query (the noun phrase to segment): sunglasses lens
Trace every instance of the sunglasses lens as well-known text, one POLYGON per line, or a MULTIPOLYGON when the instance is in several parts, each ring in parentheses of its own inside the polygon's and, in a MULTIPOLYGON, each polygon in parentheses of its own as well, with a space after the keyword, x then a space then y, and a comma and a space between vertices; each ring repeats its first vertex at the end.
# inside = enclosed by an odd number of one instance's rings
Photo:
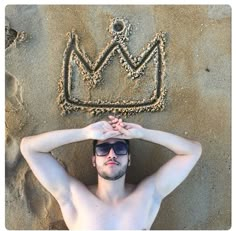
POLYGON ((104 156, 108 154, 109 152, 111 147, 110 144, 106 143, 101 144, 97 145, 96 146, 96 154, 99 156, 104 156))
POLYGON ((119 155, 126 155, 128 151, 128 145, 126 143, 122 142, 116 142, 113 147, 116 154, 119 155))

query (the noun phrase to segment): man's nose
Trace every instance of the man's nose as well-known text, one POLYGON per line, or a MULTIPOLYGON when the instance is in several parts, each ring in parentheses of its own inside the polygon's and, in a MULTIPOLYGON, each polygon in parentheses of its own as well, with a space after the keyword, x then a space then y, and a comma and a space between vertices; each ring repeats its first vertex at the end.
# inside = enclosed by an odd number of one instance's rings
POLYGON ((111 148, 108 155, 108 158, 117 158, 117 156, 114 151, 113 148, 111 148))

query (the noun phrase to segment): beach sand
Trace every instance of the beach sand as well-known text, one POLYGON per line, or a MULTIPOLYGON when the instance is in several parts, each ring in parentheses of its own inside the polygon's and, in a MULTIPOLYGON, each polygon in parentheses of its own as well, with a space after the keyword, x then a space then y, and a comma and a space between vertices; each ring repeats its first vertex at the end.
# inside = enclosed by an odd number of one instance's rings
MULTIPOLYGON (((125 121, 138 123, 147 128, 168 131, 187 138, 200 141, 203 146, 203 154, 198 164, 183 183, 163 201, 160 211, 151 229, 229 229, 231 225, 231 101, 231 8, 225 5, 179 6, 136 5, 128 6, 116 5, 84 6, 8 5, 6 9, 6 48, 5 53, 6 67, 5 71, 6 105, 6 200, 5 217, 7 229, 67 229, 58 205, 54 198, 40 185, 20 153, 19 143, 23 137, 58 129, 79 128, 99 120, 106 119, 109 113, 124 115, 125 121), (72 78, 70 96, 80 100, 80 104, 65 105, 65 98, 60 99, 64 82, 64 55, 69 41, 68 32, 76 31, 79 38, 78 47, 87 59, 94 63, 101 57, 112 40, 112 34, 108 31, 113 19, 118 17, 127 20, 132 27, 132 33, 126 37, 130 40, 125 42, 129 53, 134 57, 139 57, 156 35, 164 31, 166 40, 162 50, 157 51, 162 55, 161 75, 157 79, 154 56, 150 56, 151 60, 147 62, 145 74, 133 79, 127 75, 131 72, 122 65, 117 53, 100 74, 103 80, 89 87, 90 76, 88 82, 82 74, 80 64, 71 61, 72 78), (162 83, 158 93, 152 100, 150 107, 144 105, 141 109, 132 105, 140 101, 147 102, 152 98, 161 77, 162 83), (102 109, 97 109, 103 104, 102 109), (95 102, 96 106, 91 106, 95 102)), ((127 172, 127 182, 136 183, 154 172, 174 154, 160 146, 137 140, 131 140, 132 165, 127 172)), ((92 166, 91 159, 92 151, 91 140, 56 148, 52 153, 66 168, 69 173, 88 185, 96 183, 96 173, 92 166)))

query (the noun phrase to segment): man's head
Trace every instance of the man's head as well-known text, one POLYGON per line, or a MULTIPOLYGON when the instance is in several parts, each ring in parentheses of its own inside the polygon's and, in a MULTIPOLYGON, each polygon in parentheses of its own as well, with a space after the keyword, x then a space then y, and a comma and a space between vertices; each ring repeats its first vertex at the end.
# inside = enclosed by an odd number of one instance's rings
POLYGON ((93 142, 93 155, 92 159, 93 163, 93 166, 97 168, 98 175, 107 180, 116 180, 120 178, 125 175, 127 168, 128 165, 130 165, 129 141, 130 140, 111 138, 103 141, 99 141, 95 140, 93 142))

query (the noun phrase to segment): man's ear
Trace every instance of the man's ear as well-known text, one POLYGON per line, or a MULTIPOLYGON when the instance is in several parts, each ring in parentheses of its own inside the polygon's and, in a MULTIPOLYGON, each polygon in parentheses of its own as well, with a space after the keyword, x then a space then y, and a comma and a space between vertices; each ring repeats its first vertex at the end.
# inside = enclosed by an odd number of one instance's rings
POLYGON ((93 167, 96 167, 96 157, 94 156, 92 156, 92 161, 93 167))
POLYGON ((129 152, 128 157, 128 166, 131 166, 131 154, 129 152))

